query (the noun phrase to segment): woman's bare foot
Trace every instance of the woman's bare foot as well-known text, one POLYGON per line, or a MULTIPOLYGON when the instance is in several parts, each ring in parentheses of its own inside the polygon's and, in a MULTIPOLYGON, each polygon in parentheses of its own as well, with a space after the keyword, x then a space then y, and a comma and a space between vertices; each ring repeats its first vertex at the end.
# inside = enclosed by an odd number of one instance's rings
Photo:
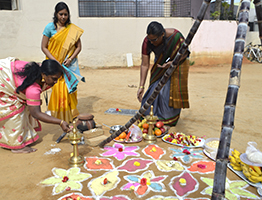
POLYGON ((37 151, 37 149, 26 146, 27 147, 25 147, 21 149, 12 149, 11 151, 14 153, 29 153, 37 151))

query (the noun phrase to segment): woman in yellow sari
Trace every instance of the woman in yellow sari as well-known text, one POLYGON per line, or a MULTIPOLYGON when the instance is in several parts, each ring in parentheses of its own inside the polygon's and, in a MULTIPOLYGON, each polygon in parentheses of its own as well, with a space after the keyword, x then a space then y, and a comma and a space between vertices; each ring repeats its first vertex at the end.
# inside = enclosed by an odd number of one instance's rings
MULTIPOLYGON (((64 65, 64 67, 68 67, 69 69, 72 64, 77 65, 74 72, 81 77, 78 66, 77 61, 77 56, 81 50, 81 42, 80 38, 83 32, 83 30, 70 22, 70 14, 68 6, 63 2, 59 2, 55 7, 53 22, 49 23, 44 29, 41 47, 42 50, 48 59, 53 59, 64 65)), ((77 109, 77 92, 75 91, 69 93, 64 77, 61 77, 56 85, 52 88, 52 92, 47 110, 51 111, 51 115, 57 118, 70 122, 76 117, 77 117, 79 113, 77 109)))

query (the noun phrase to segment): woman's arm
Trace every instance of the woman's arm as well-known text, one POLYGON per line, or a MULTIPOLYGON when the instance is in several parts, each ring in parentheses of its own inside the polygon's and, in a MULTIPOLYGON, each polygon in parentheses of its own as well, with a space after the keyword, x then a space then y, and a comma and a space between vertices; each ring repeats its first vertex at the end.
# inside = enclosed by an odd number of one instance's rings
POLYGON ((80 37, 79 39, 76 43, 75 46, 76 48, 72 55, 71 54, 70 58, 67 58, 64 62, 63 64, 67 66, 68 67, 73 59, 77 57, 77 55, 81 52, 81 48, 82 48, 80 37))
POLYGON ((148 71, 150 64, 150 55, 142 55, 142 61, 140 69, 140 82, 137 94, 137 97, 140 103, 142 100, 142 99, 144 91, 144 87, 146 80, 148 71))
POLYGON ((63 131, 65 132, 69 132, 70 130, 69 124, 67 122, 57 118, 53 117, 41 112, 41 110, 40 106, 29 106, 28 104, 29 111, 32 116, 38 120, 39 120, 46 123, 56 124, 60 125, 63 131))
POLYGON ((49 38, 47 36, 43 35, 41 44, 41 48, 44 54, 50 59, 56 60, 56 58, 52 55, 48 49, 49 38))

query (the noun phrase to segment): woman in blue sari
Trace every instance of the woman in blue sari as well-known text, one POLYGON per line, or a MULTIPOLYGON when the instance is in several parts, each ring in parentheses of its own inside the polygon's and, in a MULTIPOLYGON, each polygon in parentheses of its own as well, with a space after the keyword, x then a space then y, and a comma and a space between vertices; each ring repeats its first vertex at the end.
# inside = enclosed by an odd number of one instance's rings
MULTIPOLYGON (((140 72, 140 82, 137 97, 142 106, 153 92, 163 75, 172 62, 184 41, 184 37, 178 30, 171 28, 164 29, 162 24, 154 21, 149 24, 147 28, 147 35, 144 39, 142 46, 142 62, 140 72), (148 71, 150 67, 150 55, 152 51, 155 55, 155 62, 151 70, 150 84, 148 89, 144 95, 144 87, 148 71)), ((187 58, 190 55, 188 50, 180 61, 179 65, 162 89, 153 103, 153 109, 154 115, 158 116, 159 120, 163 121, 165 125, 174 126, 176 125, 180 116, 181 108, 189 108, 187 84, 189 61, 187 58)), ((148 109, 143 115, 148 115, 151 109, 148 109)))

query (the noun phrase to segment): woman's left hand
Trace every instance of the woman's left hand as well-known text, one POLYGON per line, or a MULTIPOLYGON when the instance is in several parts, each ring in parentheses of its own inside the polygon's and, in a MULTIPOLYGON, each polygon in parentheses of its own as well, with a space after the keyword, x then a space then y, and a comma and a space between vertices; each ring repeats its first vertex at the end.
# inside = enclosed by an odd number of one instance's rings
POLYGON ((157 67, 162 68, 168 68, 171 64, 171 62, 167 62, 167 63, 162 64, 164 65, 157 64, 157 67))
POLYGON ((70 65, 71 61, 71 59, 67 59, 62 63, 67 67, 70 65))

